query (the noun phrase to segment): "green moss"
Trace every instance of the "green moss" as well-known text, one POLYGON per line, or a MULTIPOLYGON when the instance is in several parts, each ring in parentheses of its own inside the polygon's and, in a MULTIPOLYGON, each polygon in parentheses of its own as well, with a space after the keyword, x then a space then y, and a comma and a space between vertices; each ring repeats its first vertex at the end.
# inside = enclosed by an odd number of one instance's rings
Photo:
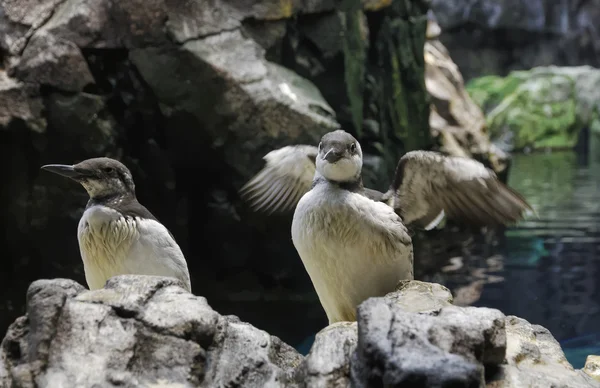
POLYGON ((524 81, 522 78, 513 76, 504 77, 496 76, 486 76, 484 77, 476 78, 467 83, 466 88, 474 102, 484 109, 485 111, 489 111, 495 107, 507 96, 514 92, 524 81))
MULTIPOLYGON (((380 60, 379 68, 383 70, 378 79, 380 93, 381 121, 385 133, 390 135, 385 144, 386 148, 398 149, 396 140, 400 140, 405 151, 430 147, 432 142, 429 126, 429 102, 424 80, 424 48, 428 5, 426 1, 399 0, 394 2, 383 12, 384 18, 377 39, 377 48, 380 60)), ((396 163, 397 158, 396 152, 391 152, 392 163, 396 163)))
POLYGON ((486 112, 488 129, 492 139, 497 138, 508 131, 513 134, 513 145, 518 150, 528 147, 535 149, 552 148, 570 148, 576 144, 579 132, 585 125, 600 131, 600 122, 596 111, 590 111, 589 106, 593 106, 597 98, 592 94, 597 88, 590 86, 590 82, 600 82, 600 71, 589 68, 566 68, 548 67, 522 71, 513 72, 506 77, 488 76, 472 80, 467 85, 467 90, 475 102, 486 112))
POLYGON ((346 92, 350 103, 351 113, 355 131, 360 138, 362 134, 363 110, 363 96, 366 53, 366 46, 361 29, 362 8, 360 0, 345 0, 341 7, 344 11, 340 14, 345 24, 343 43, 346 92))

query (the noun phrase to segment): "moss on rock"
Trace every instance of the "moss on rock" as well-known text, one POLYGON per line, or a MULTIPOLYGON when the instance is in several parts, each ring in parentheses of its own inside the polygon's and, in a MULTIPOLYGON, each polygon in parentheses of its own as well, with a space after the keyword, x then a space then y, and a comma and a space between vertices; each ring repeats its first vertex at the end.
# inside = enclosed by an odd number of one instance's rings
POLYGON ((579 132, 585 126, 595 131, 600 130, 600 70, 588 66, 574 67, 556 67, 552 66, 535 68, 528 71, 513 71, 506 77, 488 76, 475 79, 467 84, 467 89, 474 101, 486 112, 488 129, 493 140, 508 132, 514 135, 512 142, 515 149, 519 150, 528 147, 535 149, 551 148, 556 149, 572 147, 576 144, 579 132))

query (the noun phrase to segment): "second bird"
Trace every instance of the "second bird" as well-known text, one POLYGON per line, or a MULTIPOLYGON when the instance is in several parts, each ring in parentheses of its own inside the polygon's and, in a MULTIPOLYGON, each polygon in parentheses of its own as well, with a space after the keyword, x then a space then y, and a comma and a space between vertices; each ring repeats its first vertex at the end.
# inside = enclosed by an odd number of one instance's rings
POLYGON ((136 198, 134 183, 129 169, 117 160, 102 157, 85 160, 75 165, 53 164, 42 166, 42 169, 67 177, 81 184, 87 192, 90 198, 78 226, 77 235, 87 283, 91 290, 103 288, 107 280, 115 275, 132 274, 174 277, 182 282, 187 290, 191 292, 190 278, 186 261, 180 248, 173 236, 136 198))
POLYGON ((413 250, 411 238, 405 225, 433 229, 446 216, 475 225, 504 225, 516 222, 531 208, 520 195, 499 181, 494 173, 479 162, 466 158, 452 157, 429 151, 414 151, 406 153, 398 163, 395 175, 386 194, 363 187, 362 174, 363 155, 359 142, 347 132, 340 130, 325 134, 317 147, 302 145, 284 147, 266 154, 266 166, 242 188, 242 194, 255 208, 271 212, 295 208, 291 231, 293 243, 309 275, 330 323, 355 320, 357 306, 369 297, 382 296, 394 290, 400 280, 413 279, 413 250))

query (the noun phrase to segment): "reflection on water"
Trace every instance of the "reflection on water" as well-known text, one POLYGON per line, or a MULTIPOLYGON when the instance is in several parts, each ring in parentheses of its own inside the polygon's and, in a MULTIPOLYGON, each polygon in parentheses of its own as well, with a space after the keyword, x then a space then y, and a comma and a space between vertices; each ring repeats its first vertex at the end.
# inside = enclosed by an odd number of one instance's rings
POLYGON ((576 368, 582 367, 588 354, 600 354, 600 225, 600 147, 593 143, 589 159, 572 152, 557 152, 546 154, 514 155, 509 184, 521 192, 533 206, 540 218, 527 220, 506 231, 492 255, 453 258, 442 270, 444 281, 452 290, 458 304, 498 308, 506 314, 516 315, 548 328, 562 345, 569 360, 576 368))

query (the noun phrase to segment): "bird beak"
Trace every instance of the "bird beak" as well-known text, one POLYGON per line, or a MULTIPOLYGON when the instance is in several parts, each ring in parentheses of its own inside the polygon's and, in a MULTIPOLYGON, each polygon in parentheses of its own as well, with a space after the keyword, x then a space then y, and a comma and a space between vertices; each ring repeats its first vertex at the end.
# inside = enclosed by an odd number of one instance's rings
POLYGON ((335 163, 341 159, 344 155, 345 150, 341 150, 334 148, 336 147, 332 147, 332 148, 328 150, 326 154, 322 158, 328 161, 327 162, 331 163, 335 163))
POLYGON ((76 180, 92 176, 93 174, 89 171, 80 168, 76 168, 72 165, 52 164, 48 164, 50 165, 45 165, 41 167, 41 169, 63 176, 71 179, 76 180))

